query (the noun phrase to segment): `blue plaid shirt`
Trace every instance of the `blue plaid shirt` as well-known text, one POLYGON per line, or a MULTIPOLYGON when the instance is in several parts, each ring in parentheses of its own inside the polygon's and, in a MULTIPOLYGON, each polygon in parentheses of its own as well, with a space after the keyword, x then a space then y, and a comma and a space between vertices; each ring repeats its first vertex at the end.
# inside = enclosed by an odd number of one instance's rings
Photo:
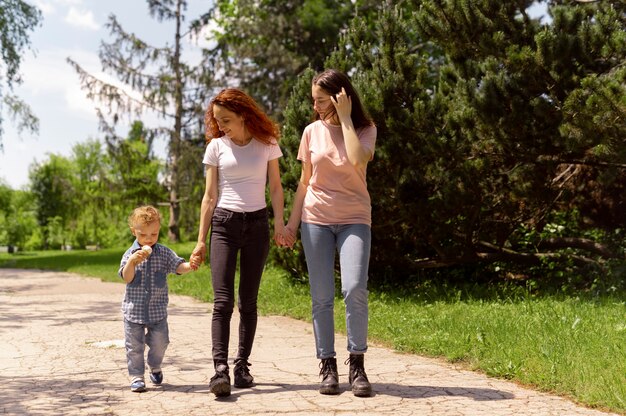
MULTIPOLYGON (((135 276, 132 282, 127 283, 122 308, 125 320, 135 323, 144 324, 155 323, 167 317, 168 294, 167 275, 171 273, 175 273, 178 266, 186 261, 169 248, 157 243, 152 248, 152 253, 148 259, 135 267, 135 276)), ((122 278, 122 271, 130 256, 141 248, 136 239, 133 244, 123 255, 118 273, 122 278)))

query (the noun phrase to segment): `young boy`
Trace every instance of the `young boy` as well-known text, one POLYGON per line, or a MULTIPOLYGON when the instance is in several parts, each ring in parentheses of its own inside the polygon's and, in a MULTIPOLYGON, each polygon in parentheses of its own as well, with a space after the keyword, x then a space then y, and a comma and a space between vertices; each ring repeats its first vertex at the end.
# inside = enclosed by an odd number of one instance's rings
POLYGON ((167 319, 168 289, 166 276, 171 273, 182 274, 198 269, 196 265, 191 265, 169 248, 157 243, 159 235, 161 220, 158 210, 151 206, 142 206, 135 209, 127 219, 131 232, 136 238, 131 247, 124 253, 119 270, 119 274, 127 284, 122 307, 124 322, 126 355, 131 383, 129 388, 134 392, 142 392, 146 390, 144 378, 145 369, 144 356, 145 344, 149 347, 147 362, 150 369, 150 379, 155 386, 161 384, 163 380, 161 365, 169 340, 169 333, 167 319))

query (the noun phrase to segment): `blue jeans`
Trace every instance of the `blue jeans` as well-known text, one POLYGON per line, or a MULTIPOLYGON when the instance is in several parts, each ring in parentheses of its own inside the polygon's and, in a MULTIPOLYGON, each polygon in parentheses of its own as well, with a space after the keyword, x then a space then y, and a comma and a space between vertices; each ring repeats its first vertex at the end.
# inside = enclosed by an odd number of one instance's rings
POLYGON ((144 377, 145 370, 144 355, 145 345, 148 345, 149 349, 147 357, 147 362, 150 369, 160 369, 167 348, 169 343, 169 333, 167 317, 158 322, 153 324, 141 324, 130 322, 124 319, 125 343, 129 375, 131 377, 144 377))
POLYGON ((257 326, 257 300, 262 274, 269 251, 269 230, 267 209, 245 213, 229 211, 218 207, 213 213, 210 242, 210 260, 214 298, 212 321, 212 353, 215 367, 220 364, 227 364, 228 358, 231 319, 234 307, 235 293, 235 278, 239 255, 239 269, 238 308, 240 316, 238 350, 236 359, 248 359, 251 353, 257 326))
POLYGON ((354 354, 361 354, 367 351, 368 309, 368 291, 367 287, 371 240, 371 228, 366 224, 350 224, 320 225, 303 222, 301 236, 309 274, 310 290, 312 301, 312 312, 317 359, 333 358, 336 354, 334 346, 334 303, 335 287, 334 276, 335 250, 339 253, 341 277, 341 288, 346 310, 347 350, 354 354))

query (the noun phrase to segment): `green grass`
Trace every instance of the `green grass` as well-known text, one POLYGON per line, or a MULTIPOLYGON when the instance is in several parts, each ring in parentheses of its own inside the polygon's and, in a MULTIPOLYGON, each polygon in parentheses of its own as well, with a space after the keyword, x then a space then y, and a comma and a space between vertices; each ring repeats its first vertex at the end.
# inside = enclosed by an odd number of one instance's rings
MULTIPOLYGON (((617 295, 590 299, 552 296, 538 297, 517 293, 513 296, 494 296, 490 287, 481 292, 486 296, 450 293, 448 288, 433 287, 410 291, 373 291, 370 296, 370 340, 405 352, 440 357, 492 376, 513 380, 541 390, 567 396, 580 403, 626 415, 626 301, 617 295)), ((0 267, 51 269, 76 273, 122 283, 117 273, 123 249, 108 249, 95 252, 82 251, 21 253, 14 255, 0 254, 0 267)), ((259 311, 265 315, 282 315, 310 321, 310 300, 307 286, 291 282, 278 268, 268 267, 263 277, 259 298, 259 311)), ((188 295, 211 303, 212 295, 209 267, 203 266, 198 272, 169 278, 171 292, 188 295)), ((345 332, 345 317, 342 301, 338 298, 335 307, 337 330, 345 332)), ((170 245, 180 255, 187 258, 193 248, 192 244, 170 245)))

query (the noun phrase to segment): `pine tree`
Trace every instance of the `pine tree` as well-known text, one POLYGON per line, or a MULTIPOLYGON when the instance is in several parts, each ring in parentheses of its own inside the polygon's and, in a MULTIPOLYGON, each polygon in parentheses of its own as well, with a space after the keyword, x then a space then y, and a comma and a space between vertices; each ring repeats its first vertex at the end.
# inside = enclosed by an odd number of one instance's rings
MULTIPOLYGON (((377 151, 368 168, 368 183, 373 203, 373 245, 371 267, 373 279, 400 278, 431 268, 494 265, 486 270, 508 273, 527 272, 543 265, 602 267, 605 259, 616 257, 619 247, 611 247, 607 232, 624 223, 624 178, 626 66, 624 7, 620 2, 579 3, 575 1, 548 2, 552 20, 543 23, 526 15, 532 1, 466 0, 386 2, 375 29, 356 19, 325 66, 337 68, 350 74, 378 127, 377 151), (611 212, 611 223, 604 223, 592 212, 600 207, 598 200, 611 200, 603 212, 611 212), (567 227, 552 233, 550 223, 568 217, 567 227)), ((283 143, 296 150, 304 118, 300 101, 310 86, 303 82, 297 86, 289 103, 283 143)))
MULTIPOLYGON (((202 122, 205 105, 212 90, 212 67, 207 56, 192 67, 182 59, 183 38, 194 32, 183 32, 184 12, 186 8, 186 0, 168 0, 162 1, 148 0, 150 15, 160 21, 173 21, 175 25, 173 44, 162 47, 151 46, 122 28, 114 15, 110 16, 107 26, 113 39, 112 43, 103 43, 100 52, 100 59, 104 70, 113 74, 129 88, 140 93, 140 97, 136 98, 123 89, 100 80, 88 73, 76 62, 68 58, 69 62, 79 74, 82 87, 88 91, 88 97, 105 104, 109 112, 108 117, 99 109, 102 128, 105 132, 107 141, 114 144, 119 140, 114 127, 122 115, 139 115, 146 111, 154 112, 166 122, 165 126, 153 128, 147 135, 148 139, 163 136, 168 140, 168 154, 166 166, 166 183, 169 194, 168 202, 169 210, 168 236, 171 241, 180 241, 180 228, 181 202, 186 196, 198 194, 197 184, 202 185, 201 151, 204 140, 202 122)), ((188 216, 198 217, 192 209, 188 216)), ((193 206, 198 205, 194 199, 193 206)))
POLYGON ((308 67, 318 70, 323 68, 324 61, 336 46, 340 35, 354 16, 374 17, 381 3, 376 0, 360 0, 348 2, 339 0, 304 0, 299 2, 270 0, 217 0, 213 17, 219 28, 215 35, 217 44, 213 51, 216 62, 228 85, 236 85, 252 95, 277 121, 282 121, 285 105, 297 77, 308 67))
POLYGON ((456 214, 453 243, 439 260, 456 262, 500 260, 537 265, 543 259, 573 261, 579 265, 595 264, 589 256, 613 257, 609 249, 576 234, 534 239, 530 248, 521 246, 525 241, 520 235, 520 230, 532 230, 539 235, 559 211, 581 206, 595 191, 606 195, 626 177, 624 173, 626 70, 623 64, 626 58, 626 34, 624 22, 624 6, 619 2, 601 2, 597 4, 580 4, 576 2, 548 2, 553 22, 541 24, 524 13, 530 1, 479 1, 452 0, 444 2, 423 1, 416 23, 423 37, 431 40, 445 51, 450 60, 448 84, 452 101, 444 122, 449 133, 464 140, 466 156, 456 164, 466 173, 459 189, 444 195, 447 201, 464 206, 464 212, 456 214), (596 180, 596 189, 578 189, 584 172, 596 180), (566 247, 583 249, 573 256, 552 250, 566 247))

